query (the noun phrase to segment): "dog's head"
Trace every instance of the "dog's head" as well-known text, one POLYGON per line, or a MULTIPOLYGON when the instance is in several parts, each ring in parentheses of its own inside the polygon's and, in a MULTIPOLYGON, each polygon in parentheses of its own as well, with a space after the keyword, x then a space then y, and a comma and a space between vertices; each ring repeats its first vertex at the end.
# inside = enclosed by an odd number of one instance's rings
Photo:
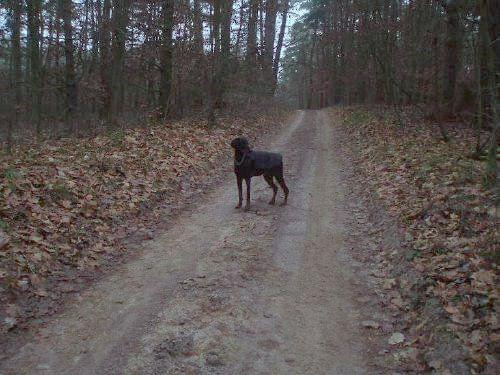
POLYGON ((238 151, 242 151, 248 149, 249 149, 249 143, 247 139, 243 137, 239 137, 234 139, 233 139, 231 143, 231 147, 238 151))

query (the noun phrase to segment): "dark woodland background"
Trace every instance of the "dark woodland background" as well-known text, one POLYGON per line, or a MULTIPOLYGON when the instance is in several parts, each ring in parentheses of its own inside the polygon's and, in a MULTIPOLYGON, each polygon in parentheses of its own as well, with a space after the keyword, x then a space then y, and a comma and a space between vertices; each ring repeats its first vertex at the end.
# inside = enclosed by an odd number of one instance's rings
MULTIPOLYGON (((263 105, 272 96, 302 108, 318 108, 336 104, 368 103, 401 106, 410 105, 438 122, 462 121, 478 129, 476 155, 489 151, 491 162, 496 164, 500 54, 500 5, 498 0, 309 0, 305 1, 263 0, 3 0, 0 9, 0 86, 1 94, 0 111, 4 145, 8 151, 14 140, 26 132, 69 133, 109 126, 157 123, 163 119, 198 114, 205 117, 210 125, 215 125, 218 113, 263 105), (480 137, 481 129, 490 132, 488 139, 480 137), (287 20, 291 15, 296 21, 291 26, 287 20)), ((447 138, 445 128, 441 126, 443 139, 447 138)))

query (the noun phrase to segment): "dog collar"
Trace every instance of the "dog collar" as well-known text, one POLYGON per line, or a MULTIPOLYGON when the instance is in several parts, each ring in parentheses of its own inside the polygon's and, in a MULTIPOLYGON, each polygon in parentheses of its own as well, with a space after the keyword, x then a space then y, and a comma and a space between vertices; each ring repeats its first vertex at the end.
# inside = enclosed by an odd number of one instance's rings
POLYGON ((241 166, 245 160, 247 154, 245 153, 244 153, 240 161, 236 161, 236 159, 234 162, 235 166, 241 166))

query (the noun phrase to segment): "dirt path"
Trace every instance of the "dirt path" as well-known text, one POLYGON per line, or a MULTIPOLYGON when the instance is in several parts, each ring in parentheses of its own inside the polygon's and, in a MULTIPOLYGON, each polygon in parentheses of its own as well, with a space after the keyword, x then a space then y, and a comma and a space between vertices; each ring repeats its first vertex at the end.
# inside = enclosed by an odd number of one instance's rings
POLYGON ((139 256, 81 295, 80 299, 32 337, 28 343, 0 364, 0 374, 311 374, 368 374, 363 335, 359 330, 359 316, 354 306, 356 277, 345 248, 345 188, 339 178, 341 169, 333 142, 334 132, 321 111, 298 112, 296 118, 269 148, 284 152, 286 176, 291 190, 290 203, 287 207, 271 207, 266 203, 271 193, 261 178, 253 181, 253 209, 246 213, 234 209, 236 190, 233 178, 210 193, 198 204, 180 216, 167 232, 144 244, 139 256))

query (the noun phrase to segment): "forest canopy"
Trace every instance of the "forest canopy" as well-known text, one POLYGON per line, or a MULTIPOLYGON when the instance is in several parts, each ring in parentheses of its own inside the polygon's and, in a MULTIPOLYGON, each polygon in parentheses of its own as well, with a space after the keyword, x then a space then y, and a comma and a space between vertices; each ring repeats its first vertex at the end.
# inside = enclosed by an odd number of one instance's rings
POLYGON ((215 123, 215 112, 221 109, 252 104, 260 97, 272 96, 276 88, 279 63, 290 5, 288 0, 235 0, 33 0, 4 0, 0 6, 1 31, 0 56, 0 89, 3 93, 0 110, 3 124, 8 124, 7 137, 15 130, 34 128, 38 134, 45 128, 52 131, 57 128, 69 131, 79 128, 92 128, 100 124, 115 126, 123 123, 144 122, 144 118, 155 121, 169 117, 180 117, 198 111, 204 111, 211 123, 215 123))
POLYGON ((500 2, 496 0, 411 0, 407 1, 395 0, 310 0, 301 2, 305 15, 293 25, 283 64, 283 94, 293 98, 295 104, 302 108, 319 108, 336 104, 381 104, 395 106, 411 105, 427 117, 439 123, 443 140, 449 138, 441 123, 459 121, 476 127, 478 136, 475 154, 479 155, 487 149, 489 154, 489 179, 496 180, 496 158, 498 138, 498 101, 500 90, 500 2), (479 135, 483 128, 491 134, 481 140, 479 135))

